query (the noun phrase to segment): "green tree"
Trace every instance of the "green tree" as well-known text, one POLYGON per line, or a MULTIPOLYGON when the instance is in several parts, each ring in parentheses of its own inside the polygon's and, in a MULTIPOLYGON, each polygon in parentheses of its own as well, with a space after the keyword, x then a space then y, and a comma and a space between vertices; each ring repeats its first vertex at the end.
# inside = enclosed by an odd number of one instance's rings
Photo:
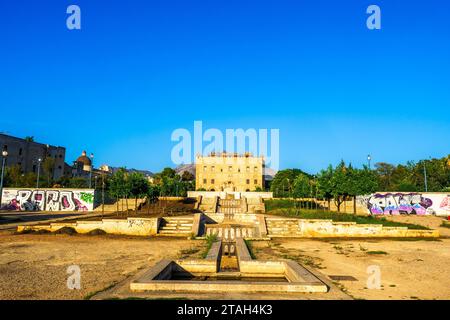
POLYGON ((356 197, 359 195, 367 195, 376 192, 378 189, 378 177, 376 172, 370 169, 366 166, 364 166, 363 169, 354 169, 350 172, 349 179, 350 184, 349 189, 349 193, 353 198, 353 213, 356 214, 356 197))
POLYGON ((311 188, 310 179, 304 174, 299 174, 295 179, 293 183, 292 192, 293 197, 298 198, 307 198, 311 196, 311 188))
POLYGON ((317 189, 319 197, 327 201, 328 203, 328 210, 330 207, 330 202, 333 197, 333 189, 332 178, 334 174, 334 170, 331 164, 325 170, 321 170, 317 177, 317 189))
POLYGON ((18 165, 13 165, 5 168, 4 181, 4 186, 7 187, 24 187, 24 177, 22 173, 21 167, 18 165))
POLYGON ((375 164, 375 172, 377 176, 380 189, 380 190, 387 191, 392 191, 392 181, 391 181, 393 173, 395 169, 395 166, 391 164, 383 162, 380 162, 375 164))
POLYGON ((188 171, 183 171, 182 175, 181 176, 181 180, 184 181, 191 181, 195 180, 195 176, 191 173, 188 171))
POLYGON ((340 208, 342 204, 346 199, 348 195, 352 193, 352 189, 351 180, 350 176, 353 174, 353 169, 351 165, 348 168, 343 160, 336 166, 333 172, 333 175, 331 179, 332 187, 332 193, 334 201, 339 212, 340 212, 340 208))
POLYGON ((286 170, 281 170, 277 172, 271 184, 270 189, 273 193, 275 197, 290 197, 292 192, 293 185, 295 180, 298 175, 303 174, 309 176, 308 174, 299 169, 284 169, 286 170))
POLYGON ((126 175, 127 175, 125 168, 121 168, 115 172, 111 177, 110 182, 110 186, 109 191, 110 195, 116 199, 117 209, 118 212, 119 210, 119 198, 128 196, 129 190, 129 186, 127 183, 126 175))
POLYGON ((137 199, 145 197, 148 193, 148 189, 149 185, 148 181, 142 173, 137 172, 133 172, 127 176, 127 178, 129 186, 129 190, 130 196, 134 197, 135 201, 135 207, 137 210, 137 199))
POLYGON ((42 164, 42 169, 43 167, 44 174, 47 179, 47 187, 51 187, 51 182, 53 179, 53 172, 55 164, 55 162, 54 158, 50 157, 46 157, 42 164))

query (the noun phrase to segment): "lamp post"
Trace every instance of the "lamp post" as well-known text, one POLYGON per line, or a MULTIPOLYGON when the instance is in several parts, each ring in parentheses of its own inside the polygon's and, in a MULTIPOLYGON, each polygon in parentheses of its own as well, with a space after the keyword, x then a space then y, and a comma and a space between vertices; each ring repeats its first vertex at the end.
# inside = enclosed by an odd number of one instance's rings
POLYGON ((91 162, 91 167, 89 179, 89 188, 91 188, 92 182, 92 177, 93 165, 93 161, 94 157, 93 153, 90 154, 91 162))
POLYGON ((371 156, 370 153, 367 157, 368 163, 368 167, 370 171, 371 168, 371 156))
POLYGON ((3 183, 4 175, 4 171, 7 155, 8 157, 8 153, 7 150, 3 150, 2 153, 2 167, 1 171, 0 188, 0 209, 1 207, 2 201, 3 183))
POLYGON ((42 160, 42 158, 38 158, 38 167, 37 174, 36 189, 39 189, 39 185, 40 171, 40 167, 42 160))

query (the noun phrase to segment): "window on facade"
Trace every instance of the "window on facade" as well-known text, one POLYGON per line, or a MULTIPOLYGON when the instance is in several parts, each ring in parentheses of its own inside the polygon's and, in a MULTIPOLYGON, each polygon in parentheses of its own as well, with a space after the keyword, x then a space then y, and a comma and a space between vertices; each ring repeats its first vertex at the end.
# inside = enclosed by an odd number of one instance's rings
POLYGON ((19 156, 23 155, 22 154, 22 148, 20 148, 19 151, 19 156))
POLYGON ((215 179, 211 179, 211 184, 215 184, 215 179))
POLYGON ((206 184, 207 183, 207 179, 203 179, 203 183, 206 184))
POLYGON ((232 166, 229 166, 229 171, 232 171, 232 166))
POLYGON ((258 182, 258 180, 256 178, 254 181, 255 186, 258 182))
POLYGON ((250 184, 250 179, 246 179, 246 184, 250 184))
POLYGON ((216 171, 215 170, 215 166, 212 166, 211 169, 212 172, 216 171))
POLYGON ((254 168, 255 173, 257 170, 258 172, 258 167, 256 165, 254 168))
POLYGON ((248 172, 250 171, 250 167, 248 165, 246 168, 247 173, 248 172))
POLYGON ((37 172, 36 171, 36 165, 33 165, 33 173, 37 172))
POLYGON ((203 169, 203 171, 206 171, 207 170, 207 166, 204 166, 203 169))

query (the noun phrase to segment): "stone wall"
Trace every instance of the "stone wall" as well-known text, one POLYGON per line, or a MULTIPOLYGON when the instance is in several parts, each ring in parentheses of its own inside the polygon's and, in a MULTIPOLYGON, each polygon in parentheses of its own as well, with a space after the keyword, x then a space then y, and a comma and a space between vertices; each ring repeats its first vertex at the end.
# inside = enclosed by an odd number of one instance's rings
POLYGON ((262 198, 263 199, 272 199, 273 197, 273 193, 271 192, 235 192, 215 191, 188 191, 187 196, 191 198, 195 198, 199 196, 201 196, 204 198, 211 198, 218 197, 222 199, 226 199, 227 195, 233 195, 235 199, 239 199, 243 197, 250 199, 262 198))
POLYGON ((299 219, 291 218, 265 217, 267 227, 268 237, 305 237, 310 238, 346 237, 350 238, 355 237, 438 237, 440 233, 436 230, 421 230, 409 229, 405 227, 386 227, 379 224, 357 224, 354 222, 333 222, 332 220, 314 219, 299 219))
POLYGON ((129 218, 127 219, 105 219, 98 221, 79 221, 72 223, 52 223, 48 225, 28 226, 19 226, 17 230, 19 232, 27 230, 47 230, 53 232, 65 227, 72 227, 79 233, 87 233, 93 230, 98 229, 102 230, 110 234, 141 236, 149 236, 157 234, 159 223, 159 218, 129 218))

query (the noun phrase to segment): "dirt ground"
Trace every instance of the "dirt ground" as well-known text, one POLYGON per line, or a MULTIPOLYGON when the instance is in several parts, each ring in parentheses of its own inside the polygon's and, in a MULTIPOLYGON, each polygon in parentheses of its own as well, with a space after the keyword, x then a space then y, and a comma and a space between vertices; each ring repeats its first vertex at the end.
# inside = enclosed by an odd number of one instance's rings
POLYGON ((450 299, 450 278, 448 268, 450 264, 450 239, 444 239, 436 241, 374 240, 325 240, 283 239, 261 242, 252 242, 253 251, 258 259, 269 259, 283 258, 296 260, 300 263, 317 268, 322 273, 328 276, 352 276, 355 280, 338 280, 332 281, 355 299, 450 299), (379 266, 381 274, 381 289, 368 289, 367 282, 369 275, 366 268, 373 265, 379 266))
POLYGON ((442 227, 442 223, 447 220, 442 217, 433 216, 429 215, 424 216, 418 215, 386 215, 385 218, 392 221, 406 223, 410 223, 424 226, 433 229, 438 229, 441 237, 450 237, 450 228, 442 227))
POLYGON ((15 235, 10 232, 2 231, 0 235, 0 299, 81 299, 89 297, 94 293, 105 289, 144 268, 152 265, 163 258, 179 258, 187 255, 198 254, 203 247, 203 242, 181 239, 153 238, 149 239, 106 236, 68 235, 15 235), (81 290, 68 290, 67 285, 67 279, 70 275, 66 269, 72 265, 79 265, 81 272, 81 290))
MULTIPOLYGON (((178 238, 149 238, 114 236, 63 235, 47 234, 27 234, 17 235, 9 231, 0 231, 0 299, 79 299, 88 298, 118 283, 130 278, 164 258, 171 259, 176 258, 199 257, 206 249, 205 242, 178 238), (81 270, 81 290, 68 290, 67 285, 67 268, 72 265, 79 265, 81 270)), ((270 241, 251 241, 251 249, 258 259, 276 260, 281 258, 294 260, 327 276, 346 276, 346 280, 332 280, 345 292, 356 299, 450 299, 450 278, 448 268, 450 264, 450 237, 437 240, 377 239, 320 240, 302 239, 274 239, 270 241), (382 288, 378 289, 368 289, 367 280, 369 276, 367 268, 374 265, 380 267, 382 288)), ((403 216, 392 216, 398 221, 420 224, 439 229, 443 237, 450 236, 450 229, 439 227, 443 220, 437 217, 403 216)), ((337 294, 326 293, 323 298, 339 298, 337 294)), ((311 295, 310 299, 322 299, 319 296, 311 295)), ((208 298, 224 298, 224 295, 212 296, 208 298)))

